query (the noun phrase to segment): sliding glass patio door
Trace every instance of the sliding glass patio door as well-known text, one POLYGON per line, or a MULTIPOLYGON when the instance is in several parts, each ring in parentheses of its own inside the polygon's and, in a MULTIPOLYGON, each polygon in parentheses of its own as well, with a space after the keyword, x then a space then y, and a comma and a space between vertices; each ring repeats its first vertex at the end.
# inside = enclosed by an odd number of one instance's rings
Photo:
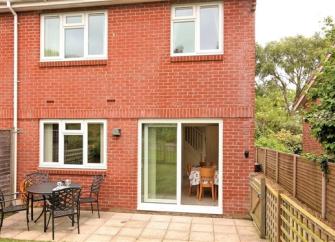
MULTIPOLYGON (((222 172, 223 123, 222 120, 216 119, 147 119, 139 121, 138 125, 139 129, 138 138, 138 168, 138 210, 202 213, 222 214, 222 201, 223 197, 222 182, 223 181, 222 172), (182 200, 184 194, 183 181, 188 179, 185 175, 185 170, 183 166, 187 160, 185 154, 183 157, 185 138, 183 135, 183 126, 186 124, 203 127, 217 125, 216 134, 218 141, 215 146, 220 147, 215 151, 219 153, 215 156, 217 161, 218 187, 218 200, 205 205, 199 203, 195 195, 192 203, 188 203, 182 200)), ((212 161, 215 159, 208 153, 207 157, 212 161)), ((189 197, 187 192, 187 199, 189 197)))
POLYGON ((142 193, 143 202, 156 203, 164 203, 175 204, 177 201, 177 124, 143 124, 142 147, 142 189, 143 195, 142 193))

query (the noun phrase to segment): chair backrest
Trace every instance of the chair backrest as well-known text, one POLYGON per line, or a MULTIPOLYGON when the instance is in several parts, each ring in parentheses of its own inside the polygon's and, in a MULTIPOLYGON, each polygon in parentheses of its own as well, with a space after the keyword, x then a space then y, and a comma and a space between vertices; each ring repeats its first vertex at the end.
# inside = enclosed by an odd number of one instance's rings
POLYGON ((200 162, 200 167, 202 167, 206 166, 206 162, 202 161, 204 162, 200 162))
POLYGON ((102 175, 97 175, 93 177, 93 180, 91 186, 91 194, 93 193, 97 195, 99 194, 101 185, 104 179, 104 176, 102 175))
POLYGON ((209 184, 207 185, 212 184, 214 183, 215 169, 212 167, 201 167, 200 170, 200 183, 202 184, 206 184, 204 185, 209 184))
POLYGON ((215 170, 217 167, 216 162, 210 162, 210 166, 214 168, 215 170))
POLYGON ((25 179, 21 181, 19 186, 20 198, 24 204, 25 203, 26 203, 28 195, 27 194, 27 189, 31 184, 25 179))
POLYGON ((49 178, 47 173, 35 172, 33 173, 27 174, 25 179, 28 187, 34 184, 39 184, 44 183, 49 181, 49 178))
POLYGON ((81 189, 79 188, 66 188, 62 189, 53 191, 51 196, 49 199, 52 209, 56 211, 63 211, 65 210, 78 208, 81 189))
POLYGON ((191 163, 187 162, 189 163, 186 163, 186 172, 187 176, 190 176, 192 168, 192 167, 191 163))
POLYGON ((1 189, 0 190, 0 210, 4 210, 3 209, 5 206, 5 200, 4 195, 1 189))

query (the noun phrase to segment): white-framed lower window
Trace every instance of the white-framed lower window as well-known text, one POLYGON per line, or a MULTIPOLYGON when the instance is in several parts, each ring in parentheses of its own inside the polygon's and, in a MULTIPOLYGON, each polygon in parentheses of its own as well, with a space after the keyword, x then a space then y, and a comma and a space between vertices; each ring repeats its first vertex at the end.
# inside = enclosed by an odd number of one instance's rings
POLYGON ((40 120, 40 167, 61 168, 83 168, 106 169, 107 165, 107 124, 105 120, 40 120))
POLYGON ((223 7, 222 2, 206 2, 208 3, 184 4, 173 5, 171 9, 171 56, 207 55, 216 54, 223 54, 223 7))
POLYGON ((71 60, 94 59, 107 59, 107 23, 107 11, 92 11, 88 12, 82 12, 46 14, 41 15, 40 57, 41 61, 54 61, 71 60))

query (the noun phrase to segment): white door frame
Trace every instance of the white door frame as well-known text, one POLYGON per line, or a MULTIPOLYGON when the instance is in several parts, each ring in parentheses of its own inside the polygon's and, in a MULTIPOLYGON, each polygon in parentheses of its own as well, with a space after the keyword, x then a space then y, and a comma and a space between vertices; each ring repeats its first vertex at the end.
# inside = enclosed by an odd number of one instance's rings
POLYGON ((138 123, 138 178, 137 201, 137 210, 157 211, 178 212, 198 213, 213 214, 222 214, 223 212, 223 150, 223 123, 222 119, 141 119, 138 123), (218 124, 218 138, 219 136, 218 144, 219 148, 218 161, 219 183, 218 190, 218 205, 216 206, 187 205, 181 204, 182 174, 182 141, 181 137, 182 133, 182 124, 186 124, 189 123, 218 124), (155 203, 146 203, 142 202, 142 128, 143 124, 177 124, 177 204, 155 203))

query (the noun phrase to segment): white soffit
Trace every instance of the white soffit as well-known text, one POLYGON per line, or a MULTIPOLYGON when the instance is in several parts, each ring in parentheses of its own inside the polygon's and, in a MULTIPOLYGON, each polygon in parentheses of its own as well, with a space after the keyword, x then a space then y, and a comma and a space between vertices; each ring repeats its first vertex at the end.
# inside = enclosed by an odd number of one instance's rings
MULTIPOLYGON (((139 3, 156 2, 161 2, 166 0, 11 0, 11 4, 14 10, 18 12, 25 11, 42 10, 57 9, 74 8, 83 7, 104 6, 108 5, 125 4, 139 3)), ((0 13, 9 12, 8 8, 7 8, 5 0, 0 0, 0 13)))

